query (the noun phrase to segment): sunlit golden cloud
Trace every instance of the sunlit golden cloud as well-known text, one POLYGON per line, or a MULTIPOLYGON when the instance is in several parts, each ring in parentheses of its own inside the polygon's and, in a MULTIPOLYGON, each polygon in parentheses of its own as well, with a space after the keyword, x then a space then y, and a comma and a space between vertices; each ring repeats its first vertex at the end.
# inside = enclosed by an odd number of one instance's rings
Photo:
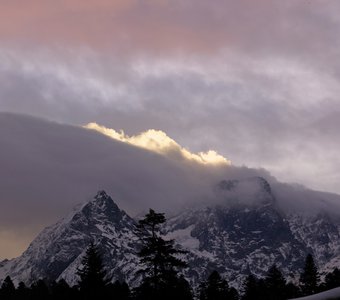
POLYGON ((85 128, 97 131, 113 139, 117 140, 139 147, 153 151, 160 154, 172 157, 179 154, 186 159, 197 162, 203 164, 208 164, 217 165, 221 164, 230 165, 231 163, 228 159, 219 154, 215 151, 211 150, 204 152, 193 153, 179 145, 176 141, 170 138, 165 132, 158 130, 151 129, 134 136, 130 136, 126 135, 123 131, 117 132, 116 130, 108 128, 101 126, 96 123, 90 123, 84 126, 85 128))

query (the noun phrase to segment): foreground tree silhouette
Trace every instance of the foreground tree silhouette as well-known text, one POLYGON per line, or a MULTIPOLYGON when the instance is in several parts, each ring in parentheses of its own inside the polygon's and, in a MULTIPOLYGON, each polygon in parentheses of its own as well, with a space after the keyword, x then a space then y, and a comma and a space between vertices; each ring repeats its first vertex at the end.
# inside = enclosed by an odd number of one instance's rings
POLYGON ((144 276, 143 282, 136 291, 137 299, 146 299, 150 300, 157 299, 175 299, 180 293, 180 299, 192 299, 189 285, 184 278, 178 276, 178 271, 182 268, 186 267, 186 263, 177 257, 180 254, 184 254, 185 252, 174 247, 174 240, 166 240, 162 238, 161 231, 161 227, 166 221, 164 214, 155 212, 154 210, 150 209, 143 219, 139 221, 137 228, 137 234, 139 235, 141 243, 141 248, 138 254, 140 258, 141 265, 144 267, 141 271, 144 276))
POLYGON ((98 250, 92 242, 87 249, 84 257, 82 261, 82 267, 78 269, 77 274, 80 278, 79 285, 80 291, 84 299, 97 299, 101 296, 104 297, 106 290, 107 281, 105 280, 106 274, 104 270, 102 260, 98 250))
POLYGON ((325 281, 322 288, 324 289, 322 290, 327 290, 335 288, 340 286, 340 270, 337 268, 336 268, 332 271, 334 272, 328 273, 325 277, 325 281))
POLYGON ((265 285, 264 280, 260 280, 256 278, 253 274, 249 274, 246 278, 243 284, 243 295, 242 300, 261 300, 265 299, 265 285))
POLYGON ((267 275, 265 279, 266 293, 267 299, 272 300, 282 300, 287 299, 287 296, 286 281, 283 275, 276 265, 273 265, 268 271, 267 275))
POLYGON ((48 287, 45 282, 44 280, 40 279, 38 281, 34 282, 31 286, 31 295, 34 300, 45 300, 50 298, 50 295, 48 287))
POLYGON ((3 299, 14 299, 15 293, 15 287, 10 277, 8 275, 4 280, 1 287, 0 298, 3 299))
POLYGON ((308 254, 305 261, 305 265, 303 271, 300 276, 300 287, 303 295, 305 296, 314 294, 318 292, 319 278, 319 276, 317 268, 314 262, 313 256, 310 254, 308 254))
POLYGON ((229 289, 229 287, 227 281, 223 279, 217 271, 213 271, 208 278, 206 282, 205 282, 201 285, 200 296, 200 300, 236 300, 238 299, 238 295, 235 289, 229 289))

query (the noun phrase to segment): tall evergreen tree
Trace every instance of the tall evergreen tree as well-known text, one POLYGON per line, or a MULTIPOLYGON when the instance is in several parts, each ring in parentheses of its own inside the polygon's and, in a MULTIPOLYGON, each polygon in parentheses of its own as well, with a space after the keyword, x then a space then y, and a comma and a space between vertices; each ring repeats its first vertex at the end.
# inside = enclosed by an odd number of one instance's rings
POLYGON ((46 283, 41 279, 37 280, 39 281, 34 282, 31 286, 31 294, 33 299, 36 300, 46 300, 50 299, 50 294, 49 289, 46 283))
POLYGON ((336 268, 332 271, 334 272, 328 273, 325 277, 325 281, 323 285, 323 290, 327 290, 335 288, 340 286, 340 270, 337 268, 336 268))
POLYGON ((52 299, 59 300, 57 299, 61 299, 65 300, 72 299, 73 295, 72 294, 72 290, 65 280, 63 279, 62 279, 57 282, 53 283, 51 287, 52 299))
POLYGON ((249 274, 246 278, 243 284, 243 293, 242 300, 251 300, 264 299, 263 295, 263 291, 265 286, 263 281, 258 280, 253 274, 249 274))
POLYGON ((105 292, 105 288, 107 284, 106 278, 106 273, 104 269, 101 257, 98 250, 92 242, 87 249, 84 257, 82 261, 82 267, 78 268, 77 274, 80 278, 79 284, 80 290, 83 295, 86 299, 94 299, 101 295, 103 296, 105 292))
POLYGON ((24 282, 19 282, 19 284, 16 293, 16 299, 21 300, 25 300, 30 299, 30 289, 26 286, 24 282))
POLYGON ((113 299, 118 300, 129 300, 131 296, 130 288, 126 282, 122 282, 122 283, 117 280, 113 284, 109 284, 108 287, 108 293, 113 299))
POLYGON ((222 278, 219 273, 215 270, 209 276, 206 282, 205 282, 201 285, 200 294, 200 300, 224 300, 228 299, 229 287, 227 281, 222 278))
POLYGON ((267 299, 272 300, 282 300, 286 299, 286 281, 280 270, 278 269, 276 265, 273 265, 268 271, 265 281, 267 299))
POLYGON ((239 294, 237 290, 233 287, 231 287, 228 292, 228 300, 239 300, 239 294))
POLYGON ((306 258, 304 267, 303 271, 300 276, 300 287, 303 295, 305 296, 314 294, 318 292, 319 278, 319 274, 312 255, 308 254, 306 258))
MULTIPOLYGON (((163 213, 156 213, 154 210, 150 209, 143 219, 139 221, 137 228, 137 234, 139 235, 142 245, 138 253, 143 269, 140 271, 144 274, 144 278, 143 282, 137 291, 139 299, 146 299, 150 300, 155 299, 172 299, 176 298, 176 293, 184 288, 190 286, 184 284, 185 279, 178 276, 179 269, 186 267, 186 263, 177 256, 180 254, 186 253, 185 252, 176 248, 174 244, 174 240, 165 240, 162 236, 161 231, 161 227, 166 221, 165 217, 163 213)), ((191 294, 189 289, 187 294, 191 294)))
POLYGON ((16 290, 14 285, 10 277, 11 276, 7 276, 4 280, 1 287, 1 291, 0 296, 1 294, 1 299, 14 299, 15 293, 16 290))

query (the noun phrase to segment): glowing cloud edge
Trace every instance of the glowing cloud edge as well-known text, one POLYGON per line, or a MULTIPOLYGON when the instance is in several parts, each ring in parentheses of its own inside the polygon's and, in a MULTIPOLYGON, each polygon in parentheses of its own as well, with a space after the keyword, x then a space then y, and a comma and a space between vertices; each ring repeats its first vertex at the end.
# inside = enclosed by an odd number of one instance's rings
POLYGON ((217 151, 211 150, 205 152, 191 153, 188 149, 184 148, 171 138, 164 132, 160 130, 151 129, 134 136, 128 136, 122 131, 119 132, 113 129, 102 126, 94 122, 92 122, 83 126, 84 128, 96 131, 115 140, 130 144, 134 146, 146 149, 172 158, 171 154, 178 153, 184 158, 205 165, 231 165, 231 161, 216 152, 217 151))

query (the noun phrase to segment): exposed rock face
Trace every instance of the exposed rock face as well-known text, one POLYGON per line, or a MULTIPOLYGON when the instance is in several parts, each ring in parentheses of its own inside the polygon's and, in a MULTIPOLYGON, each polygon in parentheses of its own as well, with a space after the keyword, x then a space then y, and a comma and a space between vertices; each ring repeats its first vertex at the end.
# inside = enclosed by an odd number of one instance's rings
MULTIPOLYGON (((232 285, 238 286, 250 271, 259 276, 263 276, 271 265, 275 263, 289 277, 294 278, 302 267, 307 253, 312 253, 321 269, 327 271, 340 265, 340 221, 336 218, 330 218, 327 214, 311 215, 303 213, 284 213, 278 208, 270 186, 263 178, 256 177, 245 180, 223 181, 217 185, 218 192, 224 199, 220 205, 207 206, 202 208, 185 210, 170 218, 163 229, 166 238, 174 238, 179 245, 189 251, 185 256, 190 265, 184 272, 185 276, 194 284, 207 277, 210 272, 216 269, 227 278, 232 285)), ((108 274, 113 281, 117 279, 125 280, 132 285, 138 284, 140 278, 137 272, 139 267, 137 254, 138 240, 134 229, 135 221, 119 208, 104 191, 100 191, 95 197, 60 222, 43 230, 24 253, 18 258, 0 263, 0 278, 8 274, 17 282, 22 280, 29 283, 40 278, 46 278, 53 280, 63 278, 71 284, 76 284, 78 280, 76 273, 87 245, 92 241, 100 248, 108 274)))

